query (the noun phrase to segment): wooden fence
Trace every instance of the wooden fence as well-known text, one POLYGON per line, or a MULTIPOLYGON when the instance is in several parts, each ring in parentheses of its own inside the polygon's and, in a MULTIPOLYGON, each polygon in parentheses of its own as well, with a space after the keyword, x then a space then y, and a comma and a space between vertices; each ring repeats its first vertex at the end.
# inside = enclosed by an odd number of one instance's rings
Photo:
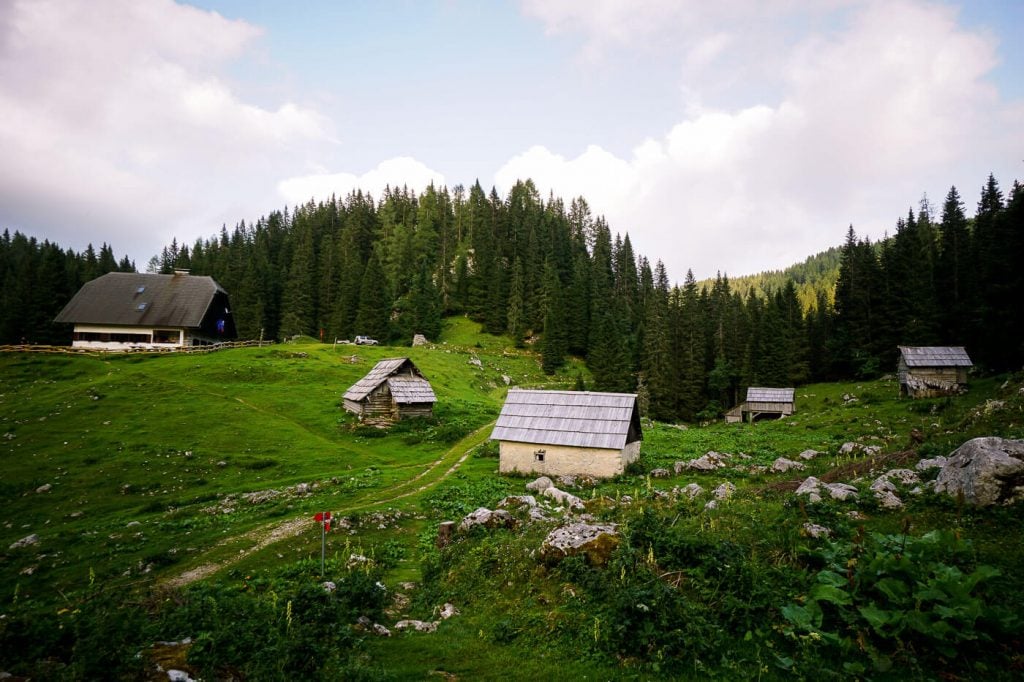
POLYGON ((156 348, 139 348, 111 349, 27 344, 15 345, 0 345, 0 353, 9 352, 26 352, 52 354, 96 355, 145 354, 156 354, 179 353, 187 354, 208 353, 231 348, 258 347, 273 345, 274 341, 262 340, 224 342, 202 346, 156 348))

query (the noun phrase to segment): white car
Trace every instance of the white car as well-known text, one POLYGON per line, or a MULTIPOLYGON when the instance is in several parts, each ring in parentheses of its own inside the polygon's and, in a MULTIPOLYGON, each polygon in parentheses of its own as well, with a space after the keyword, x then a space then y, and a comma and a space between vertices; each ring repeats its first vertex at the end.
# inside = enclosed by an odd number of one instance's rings
POLYGON ((379 345, 377 340, 367 336, 356 336, 354 342, 357 345, 379 345))

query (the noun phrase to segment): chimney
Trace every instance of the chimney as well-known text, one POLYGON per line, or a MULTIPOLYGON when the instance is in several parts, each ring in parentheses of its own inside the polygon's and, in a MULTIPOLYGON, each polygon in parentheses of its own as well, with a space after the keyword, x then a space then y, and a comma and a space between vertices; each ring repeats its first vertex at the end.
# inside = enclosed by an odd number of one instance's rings
POLYGON ((185 276, 189 275, 190 271, 189 269, 179 268, 175 268, 174 271, 174 276, 179 276, 183 275, 185 276))

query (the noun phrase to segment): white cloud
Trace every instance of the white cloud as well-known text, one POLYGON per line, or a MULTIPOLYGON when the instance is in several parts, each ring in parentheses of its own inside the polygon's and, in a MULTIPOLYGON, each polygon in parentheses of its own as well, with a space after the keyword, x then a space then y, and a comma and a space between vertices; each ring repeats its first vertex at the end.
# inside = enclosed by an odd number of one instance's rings
MULTIPOLYGON (((847 224, 878 239, 928 188, 943 193, 954 183, 968 199, 991 169, 1011 168, 1006 149, 1020 149, 1024 141, 1020 128, 1005 126, 1009 111, 1020 111, 1020 103, 1005 105, 985 78, 997 61, 992 36, 960 29, 952 9, 916 2, 885 2, 859 6, 842 28, 813 33, 773 56, 779 90, 774 100, 735 108, 691 106, 686 117, 659 138, 643 140, 626 159, 592 147, 575 159, 565 159, 537 147, 509 161, 495 176, 501 186, 518 177, 532 177, 540 189, 586 196, 594 211, 606 213, 614 230, 629 231, 639 252, 664 260, 672 277, 679 280, 689 267, 701 278, 721 269, 735 275, 786 265, 841 241, 847 224)), ((660 2, 629 4, 634 14, 618 23, 622 6, 603 2, 591 18, 571 3, 527 3, 527 10, 542 15, 550 30, 565 30, 577 18, 593 44, 632 40, 671 30, 673 20, 678 34, 696 38, 688 66, 709 68, 699 76, 710 81, 716 77, 715 63, 729 43, 717 29, 714 19, 693 19, 692 7, 660 2)), ((765 24, 762 34, 781 29, 765 24)))
POLYGON ((86 242, 106 240, 142 262, 171 239, 207 235, 263 207, 280 173, 301 168, 309 156, 332 139, 331 123, 316 111, 291 101, 269 109, 245 101, 225 75, 229 63, 250 51, 263 32, 250 24, 165 0, 111 0, 100 3, 52 0, 17 0, 0 6, 0 134, 4 158, 0 166, 0 225, 16 229, 26 225, 67 247, 82 248, 86 242))
POLYGON ((289 178, 278 183, 278 192, 290 205, 303 204, 311 199, 326 200, 332 195, 343 198, 356 189, 368 192, 376 199, 380 198, 386 186, 399 187, 406 186, 418 193, 432 183, 438 187, 445 184, 444 176, 411 157, 399 157, 381 162, 373 169, 359 176, 347 172, 329 173, 323 172, 289 178))

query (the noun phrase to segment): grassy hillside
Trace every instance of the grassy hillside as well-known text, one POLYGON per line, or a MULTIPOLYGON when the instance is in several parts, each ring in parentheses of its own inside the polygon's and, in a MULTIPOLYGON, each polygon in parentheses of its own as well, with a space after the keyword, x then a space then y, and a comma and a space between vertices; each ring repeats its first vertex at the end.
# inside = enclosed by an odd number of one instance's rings
POLYGON ((947 453, 973 434, 1024 437, 1021 378, 976 379, 965 397, 926 401, 899 400, 894 380, 799 388, 797 416, 749 425, 646 425, 641 466, 621 478, 577 490, 595 519, 618 523, 624 542, 603 569, 572 559, 554 567, 539 560, 536 550, 556 520, 461 536, 445 551, 432 544, 438 524, 523 491, 526 478, 498 477, 493 447, 482 447, 509 382, 526 386, 569 387, 586 370, 576 363, 554 378, 542 375, 536 358, 460 318, 449 320, 441 345, 420 348, 334 347, 306 341, 199 356, 92 357, 0 354, 0 553, 0 669, 43 678, 87 679, 98 657, 127 678, 143 676, 152 660, 151 642, 191 637, 194 642, 178 663, 209 679, 229 675, 250 679, 422 679, 434 671, 471 679, 662 677, 844 676, 898 674, 968 676, 1024 664, 1010 643, 967 649, 949 633, 866 625, 861 614, 879 606, 859 592, 808 613, 831 563, 880 556, 900 562, 934 530, 954 531, 940 548, 918 554, 920 571, 983 571, 975 591, 935 602, 954 616, 942 616, 974 641, 1019 642, 1020 628, 1004 611, 1024 606, 1023 553, 1019 541, 1024 525, 1015 509, 975 510, 924 494, 896 512, 878 507, 862 481, 860 503, 805 505, 791 494, 797 482, 810 474, 847 481, 927 456, 947 453), (435 418, 380 430, 360 426, 339 408, 341 393, 382 357, 409 355, 431 381, 440 401, 435 418), (403 616, 429 620, 443 602, 455 603, 462 615, 441 623, 437 631, 377 638, 350 627, 360 614, 390 626, 403 616), (737 468, 651 479, 650 470, 695 458, 709 450, 746 456, 737 468), (327 538, 327 576, 339 587, 327 597, 320 586, 320 532, 310 516, 324 509, 347 521, 327 538), (811 448, 823 453, 800 473, 773 474, 750 469, 811 448), (693 481, 709 491, 727 480, 738 488, 733 497, 707 511, 708 492, 692 500, 671 491, 693 481), (808 521, 832 528, 834 542, 810 540, 801 530, 808 521), (838 454, 847 440, 881 447, 878 456, 838 454), (901 552, 894 552, 873 535, 904 538, 901 552), (37 545, 11 547, 34 533, 37 545))

